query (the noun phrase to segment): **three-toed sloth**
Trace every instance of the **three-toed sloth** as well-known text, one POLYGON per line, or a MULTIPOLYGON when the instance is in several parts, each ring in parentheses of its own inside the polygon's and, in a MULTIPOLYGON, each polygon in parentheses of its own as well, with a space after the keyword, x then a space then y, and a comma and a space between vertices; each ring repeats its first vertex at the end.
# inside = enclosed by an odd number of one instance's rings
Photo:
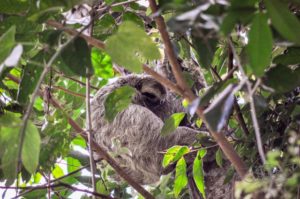
POLYGON ((149 184, 158 181, 162 171, 162 159, 163 155, 157 152, 165 150, 174 145, 189 145, 195 142, 197 131, 186 127, 180 126, 171 134, 167 136, 161 136, 160 133, 163 126, 163 121, 174 113, 184 111, 180 101, 175 95, 170 93, 159 83, 150 76, 142 75, 130 75, 120 78, 115 82, 104 87, 98 91, 91 104, 92 116, 92 123, 95 141, 108 150, 106 151, 115 152, 120 147, 126 147, 130 153, 117 154, 116 159, 117 161, 133 179, 142 184, 149 184), (123 111, 119 113, 110 124, 105 118, 105 110, 104 103, 107 96, 116 89, 126 85, 136 89, 136 93, 132 99, 132 103, 123 111), (121 146, 116 146, 117 142, 121 146))

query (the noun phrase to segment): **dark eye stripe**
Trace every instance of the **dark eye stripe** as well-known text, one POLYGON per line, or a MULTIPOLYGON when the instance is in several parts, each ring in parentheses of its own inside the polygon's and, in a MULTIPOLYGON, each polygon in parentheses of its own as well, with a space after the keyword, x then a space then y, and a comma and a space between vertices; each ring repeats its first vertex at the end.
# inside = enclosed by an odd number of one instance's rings
POLYGON ((141 94, 145 96, 148 98, 157 98, 157 96, 153 94, 148 92, 145 92, 141 94))

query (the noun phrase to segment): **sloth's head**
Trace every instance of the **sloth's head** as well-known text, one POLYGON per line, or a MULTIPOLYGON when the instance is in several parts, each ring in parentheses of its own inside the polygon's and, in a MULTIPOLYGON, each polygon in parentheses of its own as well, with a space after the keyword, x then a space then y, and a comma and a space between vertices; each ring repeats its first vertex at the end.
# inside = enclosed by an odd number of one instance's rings
POLYGON ((133 100, 134 103, 140 104, 147 107, 154 107, 161 104, 161 102, 163 102, 166 97, 167 92, 166 91, 165 87, 158 82, 152 78, 144 78, 137 82, 137 83, 135 87, 137 90, 136 94, 133 100))

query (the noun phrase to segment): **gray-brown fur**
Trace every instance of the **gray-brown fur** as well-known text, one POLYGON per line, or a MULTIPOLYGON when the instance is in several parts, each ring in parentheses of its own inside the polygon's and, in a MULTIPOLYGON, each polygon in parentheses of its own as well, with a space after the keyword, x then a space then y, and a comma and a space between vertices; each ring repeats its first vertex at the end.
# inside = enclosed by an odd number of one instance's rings
POLYGON ((162 171, 161 161, 163 156, 158 153, 174 145, 188 145, 194 142, 197 131, 186 127, 178 127, 175 132, 168 136, 162 137, 160 133, 163 126, 163 121, 173 113, 183 111, 180 101, 175 98, 172 94, 168 93, 162 85, 158 86, 155 80, 148 76, 128 75, 130 76, 122 77, 115 82, 102 88, 96 95, 91 103, 92 115, 92 125, 96 142, 105 147, 109 152, 117 152, 117 148, 113 146, 113 140, 117 139, 122 147, 128 148, 131 154, 120 154, 116 156, 117 160, 124 168, 128 174, 138 182, 142 184, 150 184, 158 181, 162 171), (118 114, 112 123, 110 123, 104 119, 104 102, 108 94, 114 90, 124 85, 128 85, 137 88, 137 93, 132 102, 127 109, 118 114), (159 102, 151 106, 145 103, 140 89, 145 89, 149 85, 157 89, 158 97, 160 98, 159 102))

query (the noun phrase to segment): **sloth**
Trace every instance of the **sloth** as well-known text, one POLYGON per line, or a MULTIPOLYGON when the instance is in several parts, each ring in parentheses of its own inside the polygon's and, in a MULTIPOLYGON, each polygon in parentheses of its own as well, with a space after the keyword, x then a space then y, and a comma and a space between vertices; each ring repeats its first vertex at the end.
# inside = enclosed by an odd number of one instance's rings
MULTIPOLYGON (((118 79, 114 82, 103 87, 97 92, 91 103, 93 135, 96 142, 108 151, 115 155, 115 159, 128 175, 140 184, 152 184, 159 181, 161 175, 166 173, 172 171, 172 168, 166 171, 162 166, 163 153, 159 153, 175 145, 192 145, 200 134, 204 136, 208 136, 207 132, 200 132, 186 126, 188 122, 184 121, 174 132, 166 136, 162 136, 160 133, 166 118, 170 117, 173 113, 185 111, 181 104, 181 100, 171 93, 166 90, 166 88, 150 76, 144 75, 127 75, 118 79), (105 118, 105 110, 104 103, 108 95, 116 89, 126 85, 136 89, 136 94, 132 97, 131 104, 124 110, 118 114, 110 124, 105 118), (126 152, 119 148, 127 148, 126 152)), ((230 166, 229 161, 224 161, 223 169, 217 166, 214 156, 216 150, 211 147, 205 157, 203 166, 205 174, 205 179, 207 198, 232 198, 232 183, 225 185, 223 183, 225 174, 230 166)), ((187 159, 188 168, 189 188, 191 198, 201 198, 193 180, 191 171, 192 165, 193 153, 187 159)))
POLYGON ((119 147, 125 147, 130 151, 127 153, 121 153, 116 156, 116 160, 124 169, 127 174, 140 184, 150 184, 158 181, 162 173, 163 169, 161 165, 163 154, 157 153, 167 149, 174 145, 191 145, 196 139, 197 131, 188 127, 180 126, 172 134, 165 136, 159 135, 164 124, 163 121, 174 113, 184 111, 180 100, 176 98, 174 94, 169 93, 164 87, 150 76, 142 75, 129 75, 120 78, 115 82, 104 87, 97 92, 91 104, 92 116, 92 124, 95 141, 102 146, 108 151, 117 153, 119 147), (136 93, 132 98, 132 103, 123 111, 119 113, 110 124, 104 117, 105 109, 104 102, 108 94, 124 85, 130 86, 136 89, 136 93))

